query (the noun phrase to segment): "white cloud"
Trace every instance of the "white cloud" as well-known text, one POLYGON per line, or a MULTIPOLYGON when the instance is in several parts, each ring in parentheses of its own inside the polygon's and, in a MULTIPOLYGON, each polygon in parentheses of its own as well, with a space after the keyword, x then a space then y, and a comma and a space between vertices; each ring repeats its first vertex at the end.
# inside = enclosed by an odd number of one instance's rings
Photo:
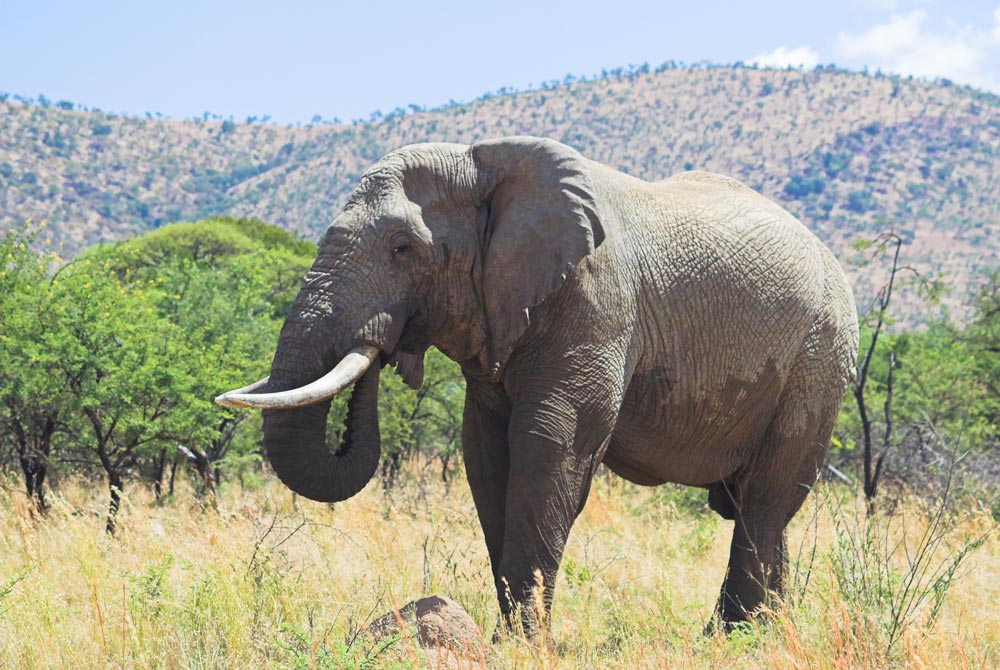
POLYGON ((779 46, 771 52, 759 54, 753 57, 750 62, 761 66, 782 68, 787 67, 797 67, 814 68, 819 62, 819 54, 813 49, 807 46, 803 46, 789 49, 783 46, 779 46))
POLYGON ((867 58, 886 59, 912 47, 919 41, 921 27, 926 15, 925 10, 917 10, 904 14, 893 15, 888 23, 876 25, 863 33, 855 35, 839 33, 836 39, 836 51, 849 58, 867 58))
POLYGON ((890 16, 888 20, 857 34, 838 33, 834 46, 838 63, 853 66, 866 66, 900 74, 932 78, 945 77, 958 82, 995 90, 1000 89, 1000 82, 988 66, 993 51, 1000 51, 1000 7, 993 13, 994 25, 988 29, 946 21, 929 21, 927 10, 919 9, 890 16))

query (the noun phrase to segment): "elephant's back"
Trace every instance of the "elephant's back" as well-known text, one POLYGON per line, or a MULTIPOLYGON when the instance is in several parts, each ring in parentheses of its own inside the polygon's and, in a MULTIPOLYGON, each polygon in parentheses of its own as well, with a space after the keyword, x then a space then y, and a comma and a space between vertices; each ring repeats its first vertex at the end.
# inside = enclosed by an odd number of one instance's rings
POLYGON ((658 211, 643 234, 660 260, 652 265, 652 280, 661 297, 676 308, 693 304, 706 315, 732 323, 733 318, 743 322, 742 336, 757 334, 761 336, 784 324, 787 336, 807 327, 821 311, 831 269, 832 255, 811 231, 782 207, 734 179, 712 173, 687 172, 655 185, 658 211))
POLYGON ((752 189, 736 179, 722 174, 704 171, 693 170, 678 173, 664 180, 654 182, 654 186, 667 187, 690 184, 755 193, 752 189))
POLYGON ((649 186, 656 213, 648 219, 643 233, 662 253, 677 260, 669 264, 676 269, 665 277, 674 282, 683 281, 686 275, 715 277, 720 283, 716 288, 722 290, 740 287, 757 295, 762 301, 797 299, 816 304, 821 300, 829 268, 830 253, 818 238, 794 216, 778 204, 733 178, 709 172, 688 171, 649 186))

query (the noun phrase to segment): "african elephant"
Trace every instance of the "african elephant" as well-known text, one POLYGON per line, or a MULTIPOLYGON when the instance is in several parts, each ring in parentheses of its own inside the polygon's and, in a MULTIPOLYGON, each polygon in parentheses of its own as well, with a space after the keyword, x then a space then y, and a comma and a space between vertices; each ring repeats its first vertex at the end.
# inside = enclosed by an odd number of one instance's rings
MULTIPOLYGON (((857 315, 847 279, 833 256, 793 215, 734 179, 703 172, 686 172, 655 184, 632 178, 546 138, 510 137, 471 145, 432 143, 407 146, 386 156, 365 174, 328 230, 280 333, 268 380, 219 396, 221 405, 264 407, 263 442, 275 472, 293 491, 318 501, 341 501, 359 492, 375 473, 380 450, 376 399, 380 367, 396 358, 408 384, 420 385, 423 353, 432 345, 460 364, 467 384, 462 433, 464 463, 490 557, 500 609, 506 618, 530 597, 540 570, 547 610, 569 530, 583 507, 598 464, 641 486, 672 482, 707 488, 710 508, 735 522, 730 557, 717 611, 727 625, 745 619, 761 606, 771 589, 780 593, 785 560, 784 530, 816 480, 845 388, 853 373, 858 343, 857 315), (324 441, 330 398, 353 383, 345 435, 335 452, 324 441)), ((529 634, 537 629, 532 607, 524 607, 522 623, 529 634)))

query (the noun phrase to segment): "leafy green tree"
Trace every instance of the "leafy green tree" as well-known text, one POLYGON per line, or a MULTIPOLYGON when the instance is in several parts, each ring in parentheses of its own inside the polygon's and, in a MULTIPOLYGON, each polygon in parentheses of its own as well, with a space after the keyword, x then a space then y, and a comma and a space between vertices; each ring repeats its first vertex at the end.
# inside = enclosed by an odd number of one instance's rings
POLYGON ((27 490, 40 510, 45 508, 43 483, 52 464, 59 461, 80 472, 98 468, 106 474, 110 497, 107 531, 114 531, 123 485, 137 473, 146 473, 160 491, 165 467, 181 445, 194 460, 209 491, 219 482, 219 464, 228 460, 242 467, 259 459, 254 440, 238 439, 238 428, 248 415, 216 407, 211 398, 267 368, 280 322, 316 249, 258 221, 218 219, 199 223, 169 226, 143 238, 108 247, 94 248, 50 276, 49 265, 58 258, 32 248, 40 245, 41 227, 9 232, 0 245, 0 314, 4 327, 0 335, 0 352, 5 360, 22 362, 0 370, 0 440, 20 462, 27 490), (241 445, 242 453, 232 454, 233 444, 241 445))
MULTIPOLYGON (((381 375, 380 380, 379 408, 382 449, 381 477, 384 490, 391 489, 403 463, 418 457, 430 461, 437 461, 441 468, 441 477, 446 483, 452 470, 460 441, 465 384, 457 365, 434 348, 426 353, 423 381, 419 389, 412 390, 396 375, 381 375)), ((337 411, 347 413, 342 399, 337 411)))
POLYGON ((1000 442, 1000 269, 995 269, 984 274, 984 281, 974 300, 975 316, 970 326, 963 334, 963 338, 968 344, 974 358, 975 374, 976 381, 982 388, 987 399, 983 404, 982 413, 983 420, 990 426, 989 439, 996 443, 1000 442))
MULTIPOLYGON (((198 222, 173 224, 108 250, 107 256, 122 282, 130 286, 158 286, 156 305, 158 314, 179 327, 184 343, 209 358, 212 374, 198 378, 205 383, 196 390, 200 402, 207 403, 222 390, 245 384, 247 379, 259 377, 268 368, 280 325, 315 254, 315 245, 298 240, 283 230, 249 219, 214 218, 198 222)), ((221 480, 222 465, 227 462, 238 469, 260 462, 255 440, 238 439, 240 426, 254 414, 210 405, 214 430, 199 439, 183 440, 182 451, 199 475, 199 490, 211 494, 221 480)), ((161 451, 148 469, 158 491, 161 487, 168 454, 161 451)))
POLYGON ((167 294, 153 282, 147 286, 122 284, 110 262, 95 253, 65 266, 52 278, 50 306, 43 316, 42 346, 58 355, 62 375, 53 381, 63 389, 73 424, 73 450, 80 461, 97 465, 106 473, 110 499, 106 529, 114 534, 125 478, 138 467, 139 461, 161 445, 205 435, 208 431, 209 408, 197 393, 212 367, 208 351, 191 346, 180 328, 157 313, 156 306, 167 294))
MULTIPOLYGON (((203 391, 205 399, 264 375, 268 369, 278 330, 316 251, 314 244, 300 241, 280 229, 249 219, 218 218, 167 226, 124 245, 117 251, 119 272, 133 282, 156 281, 176 298, 160 305, 160 312, 183 329, 196 342, 212 352, 216 373, 215 384, 203 391)), ((453 469, 459 442, 465 384, 456 365, 434 349, 426 355, 424 383, 416 392, 408 388, 396 374, 382 374, 379 398, 383 453, 382 473, 384 487, 390 489, 403 462, 419 457, 439 462, 444 479, 453 469)), ((219 483, 220 466, 228 463, 238 469, 259 461, 258 442, 237 430, 246 420, 257 426, 258 415, 217 408, 217 429, 210 441, 184 444, 187 456, 200 475, 202 489, 210 490, 219 483)), ((346 414, 346 395, 333 400, 327 438, 339 443, 346 414)))
POLYGON ((60 402, 59 389, 50 382, 59 361, 51 352, 46 350, 37 337, 41 330, 41 319, 48 302, 48 266, 57 258, 55 254, 38 251, 32 246, 44 232, 44 224, 36 226, 29 223, 22 228, 9 231, 0 243, 0 321, 0 360, 7 362, 0 370, 0 443, 6 441, 10 443, 22 474, 27 495, 38 511, 44 513, 47 508, 44 485, 51 468, 53 440, 63 427, 64 409, 60 402))
MULTIPOLYGON (((2 245, 0 356, 25 363, 0 369, 0 443, 8 446, 7 457, 19 459, 27 490, 40 510, 45 508, 43 483, 55 464, 77 473, 103 472, 109 492, 107 532, 114 533, 124 485, 142 475, 161 494, 168 463, 174 470, 179 452, 197 469, 199 491, 212 495, 225 469, 240 475, 259 464, 259 414, 219 408, 211 400, 219 392, 266 374, 280 325, 315 254, 315 246, 258 221, 220 218, 172 225, 124 243, 91 249, 51 275, 49 266, 60 259, 41 250, 41 228, 27 228, 7 234, 2 245)), ((389 489, 403 461, 419 458, 422 464, 437 463, 445 481, 454 467, 460 432, 464 385, 457 366, 433 349, 426 355, 423 386, 414 392, 395 375, 383 374, 380 398, 385 484, 389 489)), ((331 440, 339 440, 347 398, 337 398, 331 413, 331 440)))

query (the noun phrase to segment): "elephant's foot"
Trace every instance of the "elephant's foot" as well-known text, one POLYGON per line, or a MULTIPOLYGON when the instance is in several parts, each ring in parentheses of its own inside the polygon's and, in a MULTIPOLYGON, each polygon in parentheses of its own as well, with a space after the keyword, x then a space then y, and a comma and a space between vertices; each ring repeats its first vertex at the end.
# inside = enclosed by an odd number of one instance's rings
POLYGON ((547 611, 541 618, 529 609, 518 606, 509 612, 502 613, 495 630, 493 641, 504 638, 519 637, 529 640, 534 640, 547 636, 549 628, 547 611))
POLYGON ((716 610, 703 628, 702 633, 703 637, 713 637, 718 633, 728 636, 733 632, 756 625, 767 624, 773 621, 772 611, 766 608, 761 608, 749 615, 741 610, 738 616, 727 616, 716 610))
MULTIPOLYGON (((501 604, 501 614, 495 629, 492 640, 494 643, 512 639, 521 639, 539 645, 551 642, 550 625, 550 606, 543 593, 531 589, 527 598, 519 600, 513 600, 508 590, 506 601, 501 604)), ((542 588, 539 584, 536 589, 542 588)))
POLYGON ((551 651, 555 649, 550 629, 547 623, 539 625, 527 621, 518 615, 508 615, 502 614, 498 621, 491 639, 492 644, 504 643, 513 640, 518 640, 540 648, 545 646, 551 651))

